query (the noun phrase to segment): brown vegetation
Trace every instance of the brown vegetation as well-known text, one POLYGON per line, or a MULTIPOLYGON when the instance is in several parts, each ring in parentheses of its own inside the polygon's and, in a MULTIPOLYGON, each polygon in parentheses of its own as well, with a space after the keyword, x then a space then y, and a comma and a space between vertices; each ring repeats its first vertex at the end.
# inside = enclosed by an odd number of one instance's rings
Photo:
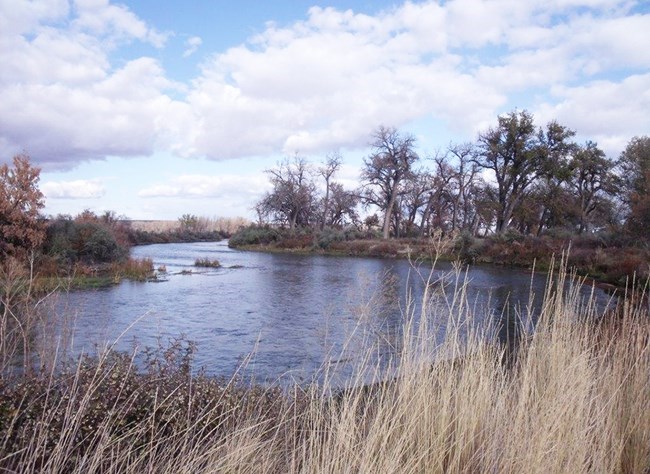
MULTIPOLYGON (((58 371, 46 371, 0 380, 0 468, 9 472, 195 472, 435 472, 644 473, 650 468, 650 330, 647 309, 629 302, 605 318, 590 302, 580 303, 576 285, 566 293, 547 293, 536 331, 520 340, 515 357, 504 365, 504 348, 493 339, 491 329, 474 325, 476 308, 464 301, 462 283, 449 300, 439 301, 440 295, 425 295, 422 315, 405 312, 403 337, 392 363, 374 364, 372 343, 358 358, 357 374, 343 391, 328 384, 279 388, 248 387, 234 380, 213 379, 191 371, 193 345, 179 340, 144 354, 144 363, 138 370, 132 356, 108 352, 95 357, 84 357, 58 371), (446 340, 435 342, 435 326, 447 326, 446 340)), ((563 273, 556 287, 563 288, 563 273)), ((370 318, 373 309, 364 305, 370 318)), ((325 368, 324 380, 331 380, 325 368)))

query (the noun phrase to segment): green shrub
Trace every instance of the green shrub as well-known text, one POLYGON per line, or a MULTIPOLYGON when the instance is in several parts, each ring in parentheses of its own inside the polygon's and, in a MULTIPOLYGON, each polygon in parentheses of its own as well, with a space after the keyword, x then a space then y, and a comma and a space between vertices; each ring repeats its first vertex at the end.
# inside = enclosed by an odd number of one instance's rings
POLYGON ((123 242, 122 230, 115 224, 105 222, 91 213, 85 213, 74 219, 67 216, 61 216, 53 220, 48 224, 46 241, 43 248, 43 253, 47 256, 54 257, 60 265, 69 267, 79 262, 90 264, 121 262, 125 261, 128 256, 128 247, 126 241, 123 242))
POLYGON ((319 232, 316 239, 318 246, 323 249, 329 249, 333 242, 340 242, 346 240, 346 236, 343 231, 331 228, 326 228, 319 232))
POLYGON ((238 247, 250 245, 268 244, 280 240, 281 232, 277 229, 266 226, 256 226, 254 225, 247 227, 241 229, 232 236, 229 240, 229 247, 238 247))
POLYGON ((80 225, 79 235, 87 235, 87 237, 79 242, 80 251, 79 255, 83 261, 90 263, 105 263, 117 261, 123 261, 128 255, 128 249, 119 245, 116 240, 114 235, 107 229, 99 224, 91 223, 84 223, 80 225))

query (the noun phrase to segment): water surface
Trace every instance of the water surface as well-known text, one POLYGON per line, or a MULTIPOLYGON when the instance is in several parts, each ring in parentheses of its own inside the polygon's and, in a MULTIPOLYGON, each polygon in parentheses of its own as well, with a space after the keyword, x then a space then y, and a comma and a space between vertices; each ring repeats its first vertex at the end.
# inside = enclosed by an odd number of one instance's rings
MULTIPOLYGON (((165 281, 154 283, 123 282, 107 289, 73 292, 62 299, 62 304, 75 314, 74 351, 91 350, 98 344, 114 343, 117 349, 130 350, 134 347, 154 346, 171 338, 182 336, 197 343, 196 364, 212 374, 230 376, 246 362, 243 373, 260 381, 272 381, 280 377, 290 377, 300 380, 308 379, 327 361, 334 366, 350 362, 347 354, 354 352, 355 338, 364 333, 375 340, 379 352, 392 350, 399 338, 409 293, 414 301, 419 301, 431 271, 431 265, 414 266, 406 260, 336 257, 248 252, 230 249, 225 241, 215 243, 163 244, 135 247, 131 256, 152 258, 156 268, 166 266, 165 281), (196 258, 218 259, 222 268, 199 269, 193 266, 196 258)), ((519 307, 523 313, 534 312, 535 306, 525 309, 533 288, 538 303, 545 286, 546 276, 532 275, 529 271, 489 266, 473 266, 462 277, 467 277, 467 298, 476 309, 476 317, 485 321, 503 320, 504 309, 519 307)), ((446 277, 448 292, 453 288, 452 264, 437 263, 432 275, 433 282, 446 277)), ((608 298, 598 291, 599 300, 604 303, 608 298)), ((501 337, 509 324, 500 324, 501 337)), ((444 332, 444 321, 440 321, 440 331, 444 332)))

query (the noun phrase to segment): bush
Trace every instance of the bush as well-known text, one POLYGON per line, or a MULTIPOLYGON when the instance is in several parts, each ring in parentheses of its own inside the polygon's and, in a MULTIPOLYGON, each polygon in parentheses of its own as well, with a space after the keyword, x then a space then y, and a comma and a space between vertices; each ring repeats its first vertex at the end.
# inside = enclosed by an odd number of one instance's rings
POLYGON ((241 229, 232 236, 229 240, 229 246, 234 248, 243 246, 252 245, 267 244, 278 241, 282 233, 278 230, 267 226, 257 226, 253 225, 241 229))
POLYGON ((215 259, 210 259, 206 257, 204 258, 199 258, 195 260, 194 265, 194 266, 198 267, 213 268, 217 268, 221 267, 221 265, 219 261, 215 259))
POLYGON ((54 257, 63 266, 70 267, 79 262, 92 265, 103 263, 122 262, 127 259, 129 250, 124 232, 117 223, 104 222, 92 213, 86 212, 74 219, 67 216, 60 216, 49 223, 47 230, 47 239, 42 251, 47 256, 54 257))
POLYGON ((343 231, 331 228, 326 228, 319 232, 316 239, 319 248, 326 249, 330 248, 331 244, 335 242, 340 242, 348 239, 343 231))
POLYGON ((96 462, 102 462, 112 449, 128 451, 132 472, 145 472, 146 464, 137 468, 140 457, 150 457, 150 463, 168 454, 163 451, 172 449, 184 440, 196 436, 215 443, 231 434, 232 424, 246 420, 280 420, 283 397, 279 389, 263 389, 259 387, 245 387, 237 382, 190 373, 195 346, 190 342, 180 339, 170 341, 168 345, 146 350, 143 355, 144 371, 138 371, 133 363, 133 357, 127 353, 110 352, 97 356, 84 356, 55 375, 43 374, 22 377, 11 382, 0 378, 0 438, 3 444, 3 455, 0 461, 0 470, 14 472, 104 472, 100 469, 83 468, 87 456, 97 456, 96 462), (66 454, 60 458, 56 455, 64 449, 66 454), (106 453, 102 453, 102 446, 110 447, 106 453))
POLYGON ((80 226, 78 234, 88 236, 78 242, 78 246, 80 247, 79 256, 82 261, 89 263, 106 263, 118 261, 123 261, 128 255, 128 249, 119 245, 116 240, 114 235, 107 229, 99 224, 91 223, 85 223, 80 226))
POLYGON ((154 267, 152 259, 148 258, 138 259, 129 258, 125 262, 113 264, 112 272, 114 279, 118 281, 122 278, 125 278, 136 281, 145 281, 154 278, 154 267))

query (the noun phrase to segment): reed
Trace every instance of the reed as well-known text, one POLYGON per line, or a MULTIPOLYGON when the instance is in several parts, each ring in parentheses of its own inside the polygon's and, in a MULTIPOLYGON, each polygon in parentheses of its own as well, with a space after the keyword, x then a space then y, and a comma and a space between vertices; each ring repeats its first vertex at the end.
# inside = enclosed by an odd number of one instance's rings
MULTIPOLYGON (((606 314, 600 314, 592 298, 584 302, 567 272, 562 272, 549 288, 535 330, 518 339, 515 356, 495 339, 493 326, 476 324, 476 308, 467 301, 462 277, 456 275, 451 297, 429 285, 422 306, 411 304, 404 309, 404 325, 392 359, 377 361, 372 335, 361 335, 362 342, 345 347, 356 355, 357 368, 345 387, 334 386, 335 373, 324 367, 320 385, 293 385, 285 389, 244 386, 235 380, 218 380, 191 372, 192 347, 179 342, 150 356, 143 372, 135 369, 133 357, 108 351, 94 358, 82 358, 68 372, 53 371, 18 380, 3 379, 0 409, 0 469, 10 472, 323 472, 419 472, 644 473, 650 467, 650 323, 641 297, 630 298, 606 314), (444 339, 435 338, 440 326, 447 328, 444 339)), ((521 313, 522 323, 531 315, 521 313)))

